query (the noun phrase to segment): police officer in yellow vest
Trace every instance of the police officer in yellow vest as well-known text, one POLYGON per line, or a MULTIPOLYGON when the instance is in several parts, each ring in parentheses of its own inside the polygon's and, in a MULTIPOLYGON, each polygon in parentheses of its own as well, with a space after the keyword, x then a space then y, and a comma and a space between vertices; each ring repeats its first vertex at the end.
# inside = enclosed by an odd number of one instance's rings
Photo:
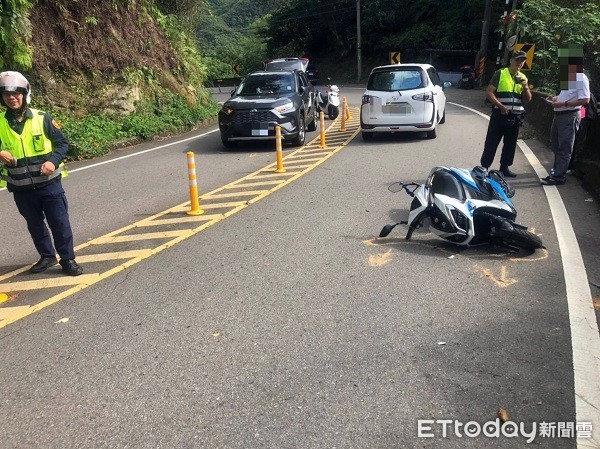
POLYGON ((12 193, 19 212, 26 220, 29 232, 41 259, 30 268, 30 273, 39 273, 57 264, 56 253, 60 255, 60 264, 65 274, 75 276, 83 273, 81 266, 76 262, 73 245, 73 236, 69 220, 67 201, 60 179, 67 174, 62 160, 67 155, 68 145, 65 137, 49 114, 28 107, 31 96, 30 84, 24 76, 18 72, 8 71, 0 73, 0 103, 7 109, 4 115, 0 115, 0 186, 5 186, 12 193), (52 231, 53 244, 45 220, 52 231))
POLYGON ((507 177, 517 177, 509 168, 513 163, 519 131, 525 112, 523 104, 528 103, 532 97, 526 76, 520 72, 527 57, 525 52, 517 51, 512 54, 509 67, 496 71, 491 79, 486 91, 486 96, 493 106, 480 165, 489 169, 493 162, 497 148, 502 138, 503 145, 500 163, 500 171, 507 177))

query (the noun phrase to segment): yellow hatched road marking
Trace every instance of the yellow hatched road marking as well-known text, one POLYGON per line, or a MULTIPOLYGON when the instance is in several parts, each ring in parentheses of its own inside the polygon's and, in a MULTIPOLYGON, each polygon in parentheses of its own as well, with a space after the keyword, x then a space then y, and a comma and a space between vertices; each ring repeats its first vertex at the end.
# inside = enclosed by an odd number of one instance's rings
POLYGON ((79 276, 64 276, 52 278, 29 281, 12 282, 10 283, 0 284, 0 290, 5 292, 36 290, 42 288, 50 288, 66 286, 78 285, 82 284, 87 285, 94 283, 100 275, 96 273, 94 274, 86 274, 79 276))
MULTIPOLYGON (((302 172, 286 172, 284 173, 269 173, 258 175, 251 175, 251 177, 246 178, 252 180, 257 179, 261 179, 279 177, 290 177, 298 174, 302 172)), ((258 173, 262 173, 264 172, 260 172, 258 173)))
POLYGON ((131 235, 115 236, 107 236, 96 238, 89 242, 93 245, 99 245, 112 243, 136 241, 144 240, 159 239, 164 239, 180 237, 186 235, 191 231, 188 230, 183 230, 179 231, 170 231, 151 233, 135 234, 131 235))
POLYGON ((195 222, 204 221, 219 220, 223 218, 223 214, 202 214, 204 215, 190 216, 184 216, 186 217, 178 216, 177 218, 163 219, 158 219, 138 222, 138 227, 160 226, 179 223, 186 222, 195 222))
MULTIPOLYGON (((221 214, 205 214, 197 216, 182 215, 190 209, 190 202, 183 203, 80 245, 75 248, 78 253, 77 260, 81 263, 120 260, 125 261, 101 273, 85 274, 77 277, 63 276, 37 280, 0 283, 0 292, 26 291, 47 288, 72 287, 37 304, 14 307, 0 307, 0 329, 20 319, 55 303, 127 268, 149 257, 175 245, 195 234, 232 215, 276 191, 319 165, 341 150, 359 133, 360 129, 344 134, 332 128, 338 123, 334 121, 326 130, 334 135, 342 135, 343 144, 322 149, 313 148, 321 141, 319 137, 285 157, 284 161, 303 164, 293 166, 302 170, 279 174, 271 172, 276 168, 274 163, 246 176, 213 190, 200 197, 207 201, 244 195, 253 197, 245 201, 210 203, 203 203, 201 207, 205 209, 230 209, 221 214), (158 239, 170 239, 157 247, 90 254, 79 254, 82 249, 97 249, 103 244, 113 244, 139 242, 158 239), (123 235, 128 231, 135 231, 148 226, 166 226, 180 223, 201 224, 195 228, 173 231, 123 235), (231 192, 231 189, 271 185, 271 190, 257 190, 250 192, 231 192), (173 214, 179 213, 183 216, 173 218, 173 214), (318 153, 322 157, 315 157, 318 153)), ((0 282, 30 270, 31 264, 0 276, 0 282)))
POLYGON ((266 185, 275 185, 281 182, 277 180, 273 180, 271 181, 263 181, 247 183, 234 183, 230 185, 226 186, 226 188, 248 187, 252 187, 266 185))
MULTIPOLYGON (((295 169, 300 168, 308 168, 313 166, 313 164, 304 164, 300 165, 293 165, 294 170, 295 169)), ((289 162, 288 164, 287 162, 285 166, 289 166, 289 162)))
POLYGON ((230 198, 238 196, 252 196, 261 195, 270 191, 266 190, 255 190, 253 191, 241 191, 237 192, 225 193, 206 195, 201 196, 201 199, 205 200, 219 198, 230 198))
MULTIPOLYGON (((287 161, 286 159, 286 165, 289 164, 299 163, 312 162, 319 161, 323 158, 321 157, 308 157, 304 158, 298 158, 293 160, 287 161)), ((295 168, 297 167, 292 167, 295 168)))
POLYGON ((84 263, 93 262, 112 260, 138 258, 136 257, 144 258, 149 256, 153 253, 151 249, 142 249, 140 250, 136 250, 113 252, 82 255, 77 257, 78 262, 84 263))

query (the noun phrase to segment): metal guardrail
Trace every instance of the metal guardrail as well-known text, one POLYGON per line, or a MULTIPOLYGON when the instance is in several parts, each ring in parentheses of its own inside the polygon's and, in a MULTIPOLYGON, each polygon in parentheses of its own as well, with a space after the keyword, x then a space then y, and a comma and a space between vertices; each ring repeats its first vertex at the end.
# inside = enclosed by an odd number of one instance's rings
POLYGON ((238 86, 242 79, 241 77, 233 77, 231 78, 221 78, 208 81, 205 85, 206 88, 213 88, 217 89, 221 94, 221 88, 225 88, 230 87, 235 88, 238 86))

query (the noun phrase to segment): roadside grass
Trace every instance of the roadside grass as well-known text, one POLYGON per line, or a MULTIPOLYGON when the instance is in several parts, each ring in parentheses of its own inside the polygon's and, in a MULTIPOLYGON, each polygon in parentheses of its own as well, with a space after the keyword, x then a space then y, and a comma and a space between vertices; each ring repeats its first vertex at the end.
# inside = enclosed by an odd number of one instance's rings
POLYGON ((221 105, 211 100, 194 106, 189 106, 182 97, 170 95, 157 104, 146 102, 138 106, 135 112, 125 116, 105 113, 86 115, 80 118, 76 118, 59 111, 48 111, 55 117, 69 141, 69 147, 68 160, 76 160, 91 159, 106 154, 128 142, 133 143, 176 134, 192 130, 205 121, 215 118, 221 105))

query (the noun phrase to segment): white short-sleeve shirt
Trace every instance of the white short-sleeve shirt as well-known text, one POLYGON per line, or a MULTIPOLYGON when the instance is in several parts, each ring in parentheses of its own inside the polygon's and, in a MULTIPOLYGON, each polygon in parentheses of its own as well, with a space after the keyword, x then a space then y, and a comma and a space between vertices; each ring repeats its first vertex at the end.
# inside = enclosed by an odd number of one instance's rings
MULTIPOLYGON (((584 73, 576 73, 576 81, 569 81, 567 90, 562 89, 557 98, 558 102, 572 101, 580 99, 588 99, 591 97, 590 92, 589 81, 587 77, 584 73)), ((571 107, 570 105, 567 107, 560 107, 555 109, 555 111, 577 110, 581 107, 571 107)))

